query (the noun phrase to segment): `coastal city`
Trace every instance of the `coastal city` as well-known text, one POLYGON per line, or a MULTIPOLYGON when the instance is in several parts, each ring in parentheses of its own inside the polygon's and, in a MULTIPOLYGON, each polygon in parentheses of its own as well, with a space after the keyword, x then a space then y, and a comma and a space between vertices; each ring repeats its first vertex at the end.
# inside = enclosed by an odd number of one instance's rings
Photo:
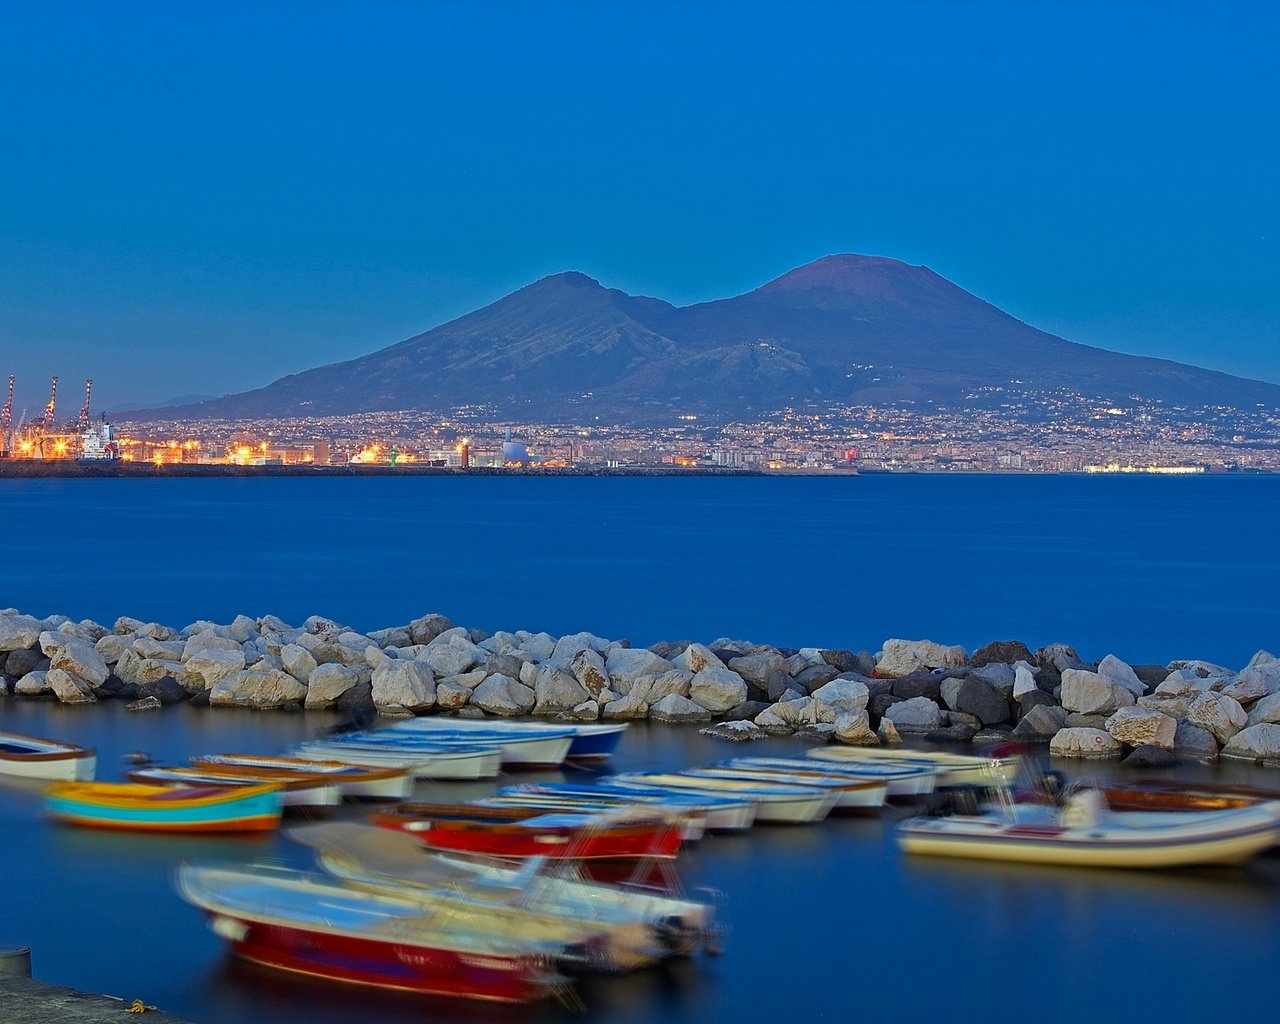
POLYGON ((494 406, 464 405, 444 411, 406 410, 260 420, 184 418, 142 420, 90 413, 92 381, 87 381, 78 417, 58 417, 55 386, 42 416, 14 418, 11 397, 0 411, 0 448, 9 460, 146 462, 159 465, 360 466, 596 471, 700 470, 827 473, 875 472, 1180 473, 1280 471, 1280 410, 1272 408, 1186 407, 1134 398, 1122 404, 1056 389, 1040 391, 1021 384, 977 389, 956 407, 908 403, 787 408, 750 421, 717 421, 691 413, 676 416, 674 424, 516 423, 494 406))

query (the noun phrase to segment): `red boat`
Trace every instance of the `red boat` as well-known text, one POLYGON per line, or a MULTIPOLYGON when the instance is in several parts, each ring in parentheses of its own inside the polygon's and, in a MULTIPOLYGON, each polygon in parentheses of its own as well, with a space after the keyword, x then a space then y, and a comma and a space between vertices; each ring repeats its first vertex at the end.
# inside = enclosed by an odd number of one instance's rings
POLYGON ((349 889, 332 880, 276 869, 181 866, 174 883, 181 896, 207 913, 213 932, 228 940, 235 955, 274 968, 323 978, 429 994, 524 1004, 553 993, 565 981, 550 968, 558 949, 521 944, 444 919, 416 901, 399 899, 394 889, 378 893, 349 889))
POLYGON ((543 857, 567 860, 636 860, 649 858, 668 859, 677 856, 683 839, 683 822, 633 809, 603 814, 544 813, 540 808, 508 808, 461 804, 455 805, 408 804, 373 816, 374 824, 415 835, 425 846, 436 850, 511 858, 543 857))

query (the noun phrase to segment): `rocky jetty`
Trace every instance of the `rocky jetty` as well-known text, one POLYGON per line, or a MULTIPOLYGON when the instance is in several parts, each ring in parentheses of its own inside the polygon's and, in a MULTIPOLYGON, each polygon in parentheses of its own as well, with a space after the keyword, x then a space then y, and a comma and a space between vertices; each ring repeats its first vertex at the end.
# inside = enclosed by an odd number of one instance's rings
POLYGON ((123 617, 109 626, 57 616, 40 619, 11 609, 0 611, 0 680, 8 696, 82 704, 121 698, 140 710, 178 703, 263 709, 330 709, 353 714, 455 713, 542 717, 567 721, 626 720, 707 724, 706 732, 738 740, 797 733, 815 740, 861 745, 898 742, 911 734, 933 741, 989 743, 1003 738, 1047 745, 1054 756, 1092 758, 1172 756, 1203 761, 1221 756, 1280 763, 1280 659, 1262 650, 1239 671, 1195 659, 1162 665, 1128 665, 1112 654, 1087 664, 1065 643, 1032 649, 1017 641, 996 641, 975 651, 925 640, 888 639, 877 653, 813 648, 789 649, 722 637, 709 643, 663 642, 646 649, 583 632, 569 635, 468 629, 437 613, 368 634, 316 615, 296 627, 277 618, 238 616, 227 625, 202 620, 180 628, 123 617))

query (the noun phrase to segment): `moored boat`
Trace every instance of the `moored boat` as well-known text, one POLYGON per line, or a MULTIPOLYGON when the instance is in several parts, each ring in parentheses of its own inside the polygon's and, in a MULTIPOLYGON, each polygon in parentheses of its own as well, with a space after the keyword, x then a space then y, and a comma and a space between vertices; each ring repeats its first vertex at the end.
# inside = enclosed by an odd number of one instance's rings
POLYGON ((561 730, 532 734, 515 733, 489 729, 455 730, 435 729, 428 732, 415 732, 386 728, 344 734, 331 738, 328 742, 341 746, 349 744, 363 748, 385 748, 412 753, 417 750, 498 748, 503 768, 513 769, 556 768, 563 763, 573 742, 573 732, 561 730))
POLYGON ((412 795, 415 779, 413 773, 406 768, 372 768, 348 764, 338 761, 237 754, 216 754, 192 759, 190 763, 195 768, 227 766, 281 773, 291 773, 306 777, 321 777, 337 785, 344 798, 361 800, 404 800, 412 795))
POLYGON ((756 803, 756 821, 781 824, 807 824, 824 819, 837 802, 836 794, 811 787, 791 786, 746 780, 715 778, 675 772, 650 772, 610 776, 600 781, 604 785, 672 792, 693 792, 718 795, 731 795, 756 803))
POLYGON ((501 770, 501 752, 493 746, 415 746, 412 750, 383 744, 368 744, 332 739, 299 742, 288 748, 287 753, 299 758, 329 760, 360 767, 392 768, 409 770, 416 779, 459 780, 495 778, 501 770))
POLYGON ((814 772, 790 772, 782 770, 761 768, 714 766, 692 770, 689 774, 700 777, 741 780, 758 783, 812 787, 832 792, 836 798, 832 810, 850 813, 875 814, 883 807, 887 796, 888 782, 878 779, 869 779, 847 776, 843 778, 814 772))
POLYGON ((790 758, 757 756, 728 759, 722 765, 737 768, 756 768, 805 773, 818 773, 827 776, 885 780, 888 799, 912 799, 932 794, 938 772, 932 765, 869 761, 861 762, 818 761, 810 758, 790 758))
POLYGON ((51 781, 92 781, 96 768, 96 755, 94 751, 77 745, 0 731, 0 775, 51 781))
POLYGON ((829 761, 847 764, 860 764, 889 763, 932 767, 936 770, 935 787, 977 784, 1007 785, 1015 781, 1021 769, 1021 758, 1012 756, 995 756, 987 757, 946 752, 910 750, 903 748, 855 747, 834 746, 810 751, 807 757, 825 762, 829 761))
POLYGON ((563 783, 535 783, 499 789, 499 795, 519 793, 544 794, 551 798, 575 797, 587 801, 608 800, 614 805, 646 805, 681 813, 691 813, 701 817, 708 831, 735 832, 750 829, 755 821, 757 806, 755 801, 727 795, 634 786, 620 787, 601 785, 597 786, 563 783))
POLYGON ((386 729, 393 732, 402 731, 412 733, 458 732, 463 734, 480 732, 508 733, 514 735, 543 735, 568 731, 574 737, 565 758, 577 761, 600 761, 608 759, 614 753, 629 723, 571 723, 551 725, 540 723, 515 722, 490 719, 468 719, 449 717, 419 717, 395 723, 386 729))
POLYGON ((145 784, 167 786, 172 785, 192 787, 227 786, 241 787, 271 784, 281 787, 284 808, 297 811, 313 811, 329 809, 341 805, 342 799, 341 792, 337 785, 327 779, 303 778, 288 773, 248 771, 228 766, 217 768, 174 766, 149 766, 128 771, 125 776, 131 781, 145 784))
POLYGON ((388 892, 355 891, 334 881, 293 871, 182 866, 175 875, 177 893, 209 915, 211 930, 228 941, 236 956, 278 969, 335 980, 429 994, 522 1004, 548 995, 564 981, 550 969, 559 947, 509 940, 492 929, 477 929, 474 922, 455 922, 426 910, 418 900, 400 898, 388 892))
POLYGON ((164 786, 123 783, 59 782, 46 787, 46 809, 51 816, 67 823, 91 827, 159 832, 254 832, 275 829, 279 824, 283 802, 283 790, 276 784, 231 787, 227 786, 205 787, 164 786))

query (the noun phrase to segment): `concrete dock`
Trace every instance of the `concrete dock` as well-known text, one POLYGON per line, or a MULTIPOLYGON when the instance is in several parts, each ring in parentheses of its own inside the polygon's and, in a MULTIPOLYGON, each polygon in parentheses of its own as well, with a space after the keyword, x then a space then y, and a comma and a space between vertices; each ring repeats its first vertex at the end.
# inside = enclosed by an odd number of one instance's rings
POLYGON ((0 976, 0 1020, 7 1024, 123 1024, 134 1020, 148 1024, 193 1024, 187 1020, 161 1011, 149 1009, 142 1013, 127 1013, 132 1001, 84 992, 21 977, 0 976))

